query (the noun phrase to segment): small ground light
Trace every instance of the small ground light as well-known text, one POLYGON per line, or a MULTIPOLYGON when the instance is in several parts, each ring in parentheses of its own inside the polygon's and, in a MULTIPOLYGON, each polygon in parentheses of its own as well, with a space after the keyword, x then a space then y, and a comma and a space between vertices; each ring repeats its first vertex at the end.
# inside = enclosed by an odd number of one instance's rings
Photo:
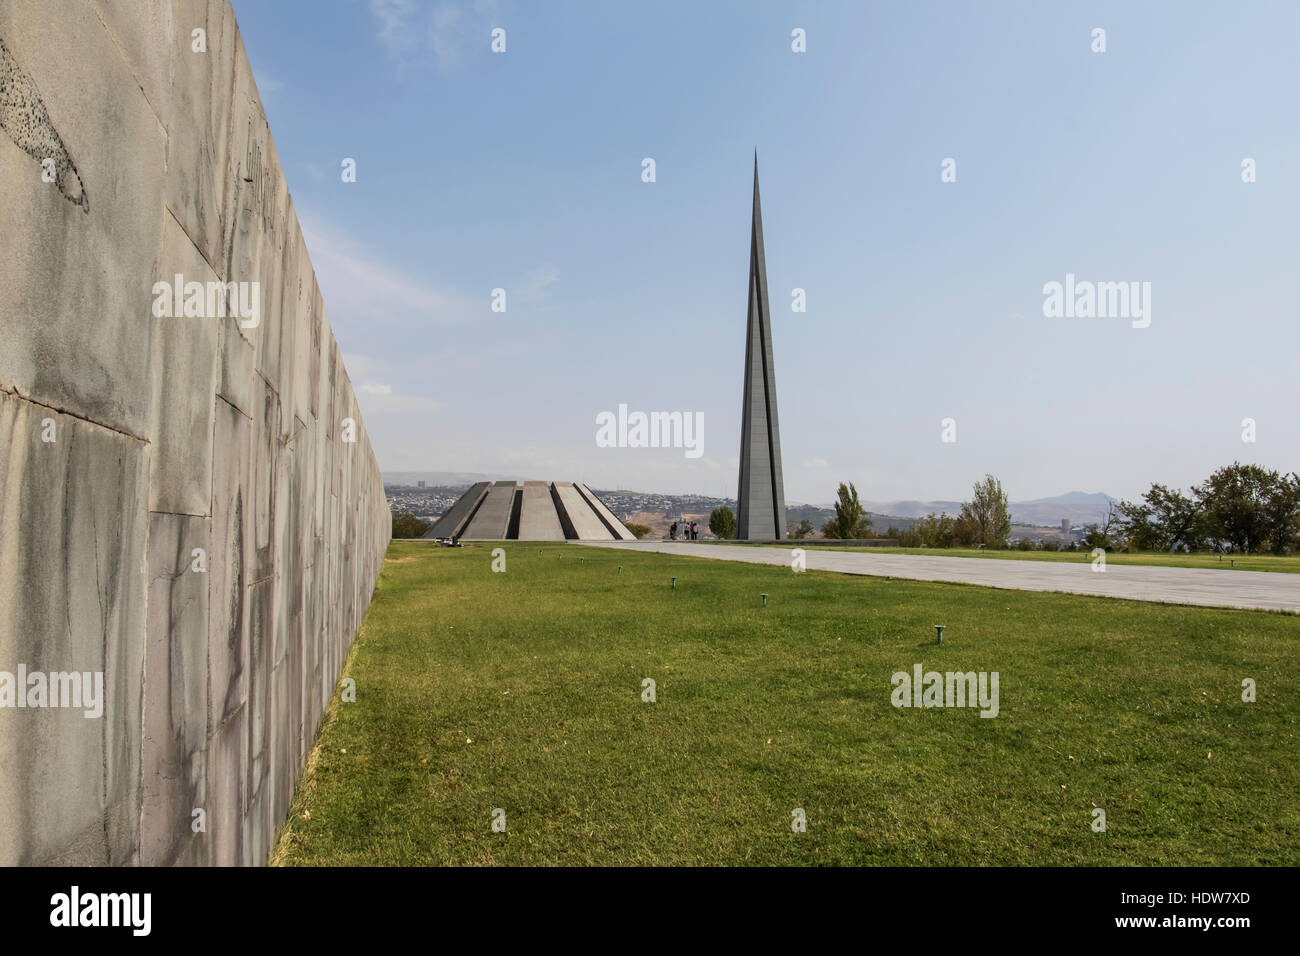
POLYGON ((675 576, 671 578, 671 588, 674 589, 676 584, 677 579, 675 576))
POLYGON ((767 604, 768 595, 767 593, 761 593, 762 604, 765 608, 767 604))
POLYGON ((621 564, 620 566, 619 564, 617 571, 617 572, 621 574, 622 568, 621 564))
POLYGON ((942 645, 943 639, 943 635, 944 625, 934 625, 937 633, 937 643, 942 645))

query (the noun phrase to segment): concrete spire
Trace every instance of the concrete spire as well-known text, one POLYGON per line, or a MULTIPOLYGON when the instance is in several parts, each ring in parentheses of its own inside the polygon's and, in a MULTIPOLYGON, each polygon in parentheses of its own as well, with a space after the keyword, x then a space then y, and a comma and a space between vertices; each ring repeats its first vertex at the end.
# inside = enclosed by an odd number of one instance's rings
POLYGON ((749 292, 737 517, 737 536, 741 539, 782 539, 786 537, 786 520, 771 335, 770 315, 762 231, 757 155, 755 149, 749 292))

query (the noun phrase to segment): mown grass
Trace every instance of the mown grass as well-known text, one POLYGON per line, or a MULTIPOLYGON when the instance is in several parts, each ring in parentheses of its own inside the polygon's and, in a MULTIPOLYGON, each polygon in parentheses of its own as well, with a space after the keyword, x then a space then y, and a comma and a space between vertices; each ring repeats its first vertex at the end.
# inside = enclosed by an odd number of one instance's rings
MULTIPOLYGON (((1289 573, 1300 573, 1300 555, 1221 555, 1207 553, 1177 554, 1142 552, 1109 552, 1106 556, 1106 564, 1215 569, 1227 571, 1238 570, 1289 573)), ((1088 550, 1072 552, 1000 550, 965 548, 916 548, 821 545, 807 544, 808 549, 864 552, 869 553, 920 555, 987 559, 1068 562, 1087 564, 1093 560, 1088 550)), ((792 539, 783 549, 801 547, 799 539, 792 539)), ((717 544, 750 544, 746 542, 713 540, 717 544)), ((774 545, 755 543, 755 547, 779 547, 774 545)))
POLYGON ((395 541, 344 674, 357 682, 356 703, 332 703, 272 861, 284 865, 385 864, 966 864, 1300 864, 1300 769, 1296 760, 1300 711, 1299 617, 1283 614, 1195 608, 846 575, 574 546, 503 542, 508 571, 492 573, 492 544, 447 549, 395 541), (1000 716, 987 720, 975 709, 903 709, 890 706, 891 674, 921 662, 927 669, 1000 672, 1000 716), (1257 681, 1257 702, 1241 701, 1243 677, 1257 681), (791 832, 793 809, 807 812, 807 832, 791 832), (642 702, 642 680, 657 682, 657 703, 642 702), (1091 830, 1094 806, 1106 810, 1106 833, 1091 830), (493 809, 505 809, 507 832, 491 832, 493 809), (946 624, 944 645, 936 646, 933 624, 946 624))

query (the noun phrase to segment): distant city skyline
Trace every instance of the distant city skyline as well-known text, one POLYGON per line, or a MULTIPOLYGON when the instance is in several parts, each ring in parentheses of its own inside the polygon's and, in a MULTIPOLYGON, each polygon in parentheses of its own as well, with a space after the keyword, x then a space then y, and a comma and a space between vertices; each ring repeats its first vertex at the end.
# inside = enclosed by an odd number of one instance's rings
POLYGON ((1269 29, 1223 5, 1055 4, 976 8, 945 4, 657 4, 653 9, 574 2, 540 7, 504 2, 233 3, 326 304, 381 468, 564 477, 593 486, 732 497, 737 484, 742 368, 734 356, 744 335, 750 163, 756 146, 763 164, 767 262, 787 501, 828 502, 840 481, 854 481, 864 500, 961 500, 984 473, 995 473, 1015 501, 1084 489, 1134 499, 1154 481, 1184 488, 1237 459, 1291 472, 1299 445, 1300 324, 1292 286, 1300 209, 1300 118, 1292 102, 1300 67, 1290 48, 1300 9, 1270 6, 1269 29), (679 448, 599 447, 596 417, 620 406, 701 416, 704 453, 688 459, 679 448), (343 160, 356 160, 356 182, 342 182, 343 160), (505 30, 505 53, 489 48, 496 27, 505 30), (505 289, 507 311, 492 312, 495 289, 505 289), (792 50, 794 30, 804 30, 806 53, 792 50))

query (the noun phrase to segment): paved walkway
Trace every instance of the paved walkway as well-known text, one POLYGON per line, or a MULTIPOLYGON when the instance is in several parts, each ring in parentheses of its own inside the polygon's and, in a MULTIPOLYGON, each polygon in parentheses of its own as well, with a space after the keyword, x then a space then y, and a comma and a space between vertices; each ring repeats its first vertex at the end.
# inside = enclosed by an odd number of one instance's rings
MULTIPOLYGON (((1300 613, 1300 574, 1108 564, 1104 572, 1095 572, 1083 558, 1077 563, 894 554, 887 552, 844 552, 811 547, 805 549, 807 569, 918 580, 956 582, 1008 589, 1063 592, 1144 601, 1218 607, 1279 610, 1300 613)), ((591 546, 666 553, 760 564, 790 565, 792 552, 786 548, 656 541, 657 542, 580 542, 591 546)))

